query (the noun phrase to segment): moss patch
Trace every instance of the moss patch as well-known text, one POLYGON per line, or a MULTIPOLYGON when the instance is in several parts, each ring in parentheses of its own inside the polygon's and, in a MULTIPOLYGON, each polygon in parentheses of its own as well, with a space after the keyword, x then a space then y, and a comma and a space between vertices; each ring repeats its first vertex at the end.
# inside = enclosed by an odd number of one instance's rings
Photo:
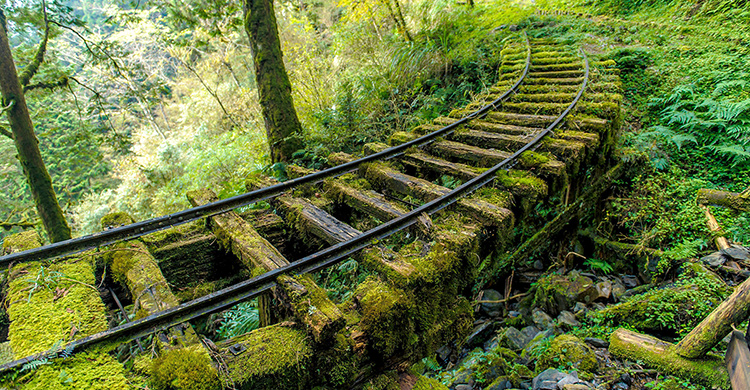
POLYGON ((220 377, 226 388, 233 384, 241 388, 274 389, 303 389, 308 388, 309 376, 308 370, 313 352, 304 332, 296 329, 275 325, 255 330, 245 335, 228 340, 219 345, 220 352, 227 366, 227 373, 222 373, 220 377), (245 349, 235 355, 230 351, 230 347, 237 345, 245 349))
POLYGON ((23 386, 23 390, 77 390, 81 389, 94 390, 126 390, 131 388, 123 373, 123 367, 109 355, 103 352, 95 351, 86 351, 78 354, 71 358, 57 362, 52 365, 44 365, 34 371, 31 380, 23 386))
POLYGON ((593 351, 583 341, 576 337, 568 334, 564 334, 553 339, 548 348, 541 355, 537 361, 536 366, 536 371, 541 372, 550 367, 554 368, 561 367, 572 369, 573 368, 587 372, 594 372, 598 371, 598 363, 593 351))
POLYGON ((217 390, 221 388, 217 371, 211 364, 211 360, 206 353, 203 353, 191 348, 169 350, 153 361, 150 380, 155 390, 217 390))

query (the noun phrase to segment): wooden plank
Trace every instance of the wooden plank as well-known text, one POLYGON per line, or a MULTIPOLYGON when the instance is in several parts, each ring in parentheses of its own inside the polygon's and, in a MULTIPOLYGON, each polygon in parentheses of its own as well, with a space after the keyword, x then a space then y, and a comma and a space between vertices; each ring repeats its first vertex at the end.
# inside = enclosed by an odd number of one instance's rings
POLYGON ((339 180, 329 180, 325 182, 325 188, 329 191, 331 196, 353 208, 373 216, 382 221, 387 221, 398 217, 409 212, 404 208, 390 202, 381 194, 370 190, 370 191, 359 190, 348 185, 339 180))
POLYGON ((740 331, 734 330, 725 356, 725 361, 733 389, 750 389, 750 352, 744 335, 740 331))
POLYGON ((304 199, 294 197, 287 195, 283 195, 276 198, 273 202, 279 210, 286 215, 287 221, 292 221, 292 227, 307 237, 314 237, 330 245, 333 245, 354 238, 362 233, 343 222, 342 222, 304 199))

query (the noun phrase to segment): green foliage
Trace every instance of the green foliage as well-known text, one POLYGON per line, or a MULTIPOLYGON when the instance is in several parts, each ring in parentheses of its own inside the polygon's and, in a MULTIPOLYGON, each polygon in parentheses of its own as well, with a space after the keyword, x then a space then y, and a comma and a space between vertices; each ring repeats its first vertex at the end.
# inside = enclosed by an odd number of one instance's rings
POLYGON ((223 321, 217 332, 218 336, 223 339, 232 338, 246 333, 258 328, 260 324, 259 310, 256 300, 240 303, 223 314, 223 321))
POLYGON ((673 377, 668 377, 665 379, 660 377, 657 380, 648 382, 644 384, 644 388, 652 390, 705 390, 705 387, 700 385, 694 384, 688 380, 685 380, 673 377))
POLYGON ((358 285, 364 281, 367 277, 368 273, 361 270, 359 264, 356 260, 350 258, 335 267, 329 267, 318 276, 318 282, 322 287, 328 291, 329 298, 336 302, 342 302, 349 298, 353 293, 358 285))
POLYGON ((599 271, 606 275, 612 272, 614 269, 611 264, 605 261, 594 258, 588 258, 584 261, 583 265, 593 271, 599 271))

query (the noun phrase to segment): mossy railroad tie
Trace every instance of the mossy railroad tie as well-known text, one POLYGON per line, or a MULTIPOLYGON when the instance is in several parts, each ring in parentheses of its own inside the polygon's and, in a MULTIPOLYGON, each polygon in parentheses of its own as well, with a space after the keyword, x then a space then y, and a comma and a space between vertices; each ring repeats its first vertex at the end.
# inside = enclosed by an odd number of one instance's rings
MULTIPOLYGON (((343 325, 343 317, 339 310, 329 301, 324 291, 309 278, 305 276, 292 277, 288 276, 280 276, 277 281, 282 290, 278 292, 292 308, 297 319, 306 327, 317 343, 326 343, 343 325)), ((272 245, 257 233, 253 227, 233 211, 211 217, 213 229, 222 246, 236 255, 244 265, 254 273, 269 271, 289 264, 288 260, 272 245)), ((212 190, 190 191, 187 195, 190 202, 196 206, 219 200, 212 190)), ((270 325, 273 317, 270 296, 262 296, 260 304, 263 326, 270 325)))
MULTIPOLYGON (((108 329, 106 309, 95 286, 94 265, 95 258, 90 252, 52 262, 30 262, 13 266, 9 274, 8 292, 6 298, 10 323, 9 338, 14 360, 55 348, 77 339, 108 329)), ((31 362, 39 366, 24 389, 56 389, 61 387, 61 375, 65 376, 69 388, 115 390, 130 388, 122 366, 102 349, 94 349, 67 359, 57 359, 52 365, 45 359, 31 362)), ((3 254, 41 247, 41 237, 32 230, 6 237, 3 244, 3 254)), ((57 353, 65 355, 64 350, 57 353)))

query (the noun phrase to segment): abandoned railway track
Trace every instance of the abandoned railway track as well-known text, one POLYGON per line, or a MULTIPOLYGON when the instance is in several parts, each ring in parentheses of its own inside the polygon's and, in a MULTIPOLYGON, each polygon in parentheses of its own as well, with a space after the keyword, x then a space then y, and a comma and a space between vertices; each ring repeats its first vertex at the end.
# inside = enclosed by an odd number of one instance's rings
POLYGON ((399 361, 420 358, 469 329, 472 309, 463 295, 482 267, 486 273, 512 264, 482 263, 478 260, 493 251, 502 252, 512 244, 513 227, 529 216, 537 204, 565 205, 573 201, 584 184, 585 171, 599 175, 609 161, 613 137, 619 126, 619 82, 616 72, 603 63, 592 64, 582 49, 550 40, 522 38, 504 49, 499 80, 489 93, 468 106, 407 133, 395 133, 388 144, 367 144, 363 159, 337 152, 328 158, 336 166, 317 172, 289 166, 290 180, 275 184, 259 177, 248 181, 248 193, 221 201, 209 190, 188 193, 193 209, 135 224, 124 214, 105 216, 102 233, 45 246, 30 232, 6 239, 0 263, 10 267, 6 299, 11 324, 5 350, 10 352, 0 370, 7 373, 63 355, 67 357, 82 351, 112 365, 106 376, 122 375, 123 367, 107 354, 115 346, 156 333, 155 341, 164 351, 189 348, 207 351, 222 366, 220 378, 225 387, 259 388, 272 383, 277 388, 312 380, 312 369, 321 374, 315 381, 334 387, 348 386, 372 374, 374 367, 390 367, 399 361), (189 322, 258 296, 264 328, 223 342, 202 344, 189 322), (351 256, 374 274, 343 302, 332 303, 311 275, 351 256), (177 297, 177 279, 194 281, 218 268, 239 269, 250 277, 225 287, 177 297), (135 320, 115 326, 108 325, 106 312, 115 310, 103 300, 120 301, 110 287, 118 290, 134 308, 135 320), (266 200, 274 211, 241 216, 233 209, 266 200), (195 275, 166 266, 178 257, 195 275), (407 238, 388 246, 381 244, 396 232, 407 238), (446 176, 453 181, 452 189, 435 183, 446 176), (293 318, 296 326, 274 323, 285 318, 293 318), (199 255, 196 248, 214 248, 210 255, 199 255), (277 350, 295 349, 294 360, 277 350), (193 265, 199 257, 208 266, 193 265), (34 310, 48 311, 36 317, 34 310))

